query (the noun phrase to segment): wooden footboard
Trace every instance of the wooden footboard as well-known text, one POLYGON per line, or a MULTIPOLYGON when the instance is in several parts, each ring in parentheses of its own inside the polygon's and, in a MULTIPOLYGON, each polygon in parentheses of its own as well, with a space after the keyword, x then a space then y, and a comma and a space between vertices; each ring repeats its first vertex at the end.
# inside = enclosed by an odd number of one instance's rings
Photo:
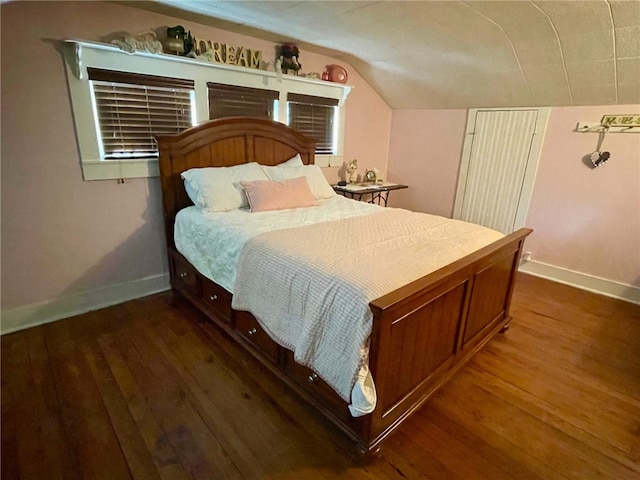
POLYGON ((374 318, 370 358, 370 366, 378 394, 378 405, 372 415, 366 432, 362 432, 367 439, 366 447, 370 452, 404 420, 424 403, 445 381, 510 320, 508 312, 520 255, 525 238, 532 230, 521 229, 497 242, 370 303, 374 318))

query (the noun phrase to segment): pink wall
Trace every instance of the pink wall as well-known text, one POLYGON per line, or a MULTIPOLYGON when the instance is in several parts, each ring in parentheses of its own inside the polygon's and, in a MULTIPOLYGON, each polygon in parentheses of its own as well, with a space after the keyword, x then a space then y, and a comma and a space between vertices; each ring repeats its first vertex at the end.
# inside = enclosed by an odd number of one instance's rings
MULTIPOLYGON (((58 41, 69 38, 97 41, 114 32, 138 32, 151 28, 180 24, 198 36, 262 50, 266 57, 276 50, 274 44, 108 2, 12 2, 1 5, 2 129, 2 309, 8 309, 53 300, 166 273, 167 268, 161 212, 161 197, 158 179, 133 179, 120 186, 114 181, 86 182, 82 179, 64 67, 58 41)), ((375 165, 386 172, 391 110, 348 64, 349 83, 355 86, 347 100, 345 159, 359 158, 363 167, 375 165)), ((301 59, 306 71, 321 71, 336 60, 302 51, 301 59)), ((331 181, 338 178, 338 167, 325 170, 331 181)))
MULTIPOLYGON (((531 200, 527 224, 535 232, 527 239, 526 250, 531 251, 535 261, 628 285, 640 286, 640 133, 611 133, 606 136, 603 147, 613 155, 605 166, 594 170, 584 165, 583 156, 593 151, 597 144, 597 134, 577 133, 573 131, 579 121, 598 122, 604 114, 640 113, 640 105, 623 106, 575 107, 554 107, 551 111, 531 200)), ((398 110, 393 112, 388 172, 391 180, 410 184, 410 190, 395 192, 389 200, 395 206, 447 216, 452 214, 466 122, 466 110, 432 111, 398 110)))
POLYGON ((608 133, 601 147, 612 154, 607 164, 595 170, 583 164, 583 157, 597 149, 598 133, 578 133, 573 131, 579 121, 597 122, 606 114, 640 114, 640 105, 622 106, 568 107, 552 109, 546 133, 526 224, 536 231, 527 241, 527 249, 533 253, 534 260, 630 285, 640 286, 640 133, 608 133))
POLYGON ((459 167, 463 144, 467 110, 397 110, 393 112, 390 147, 390 159, 388 167, 388 177, 390 181, 408 185, 410 189, 393 192, 389 197, 389 205, 448 217, 452 216, 459 167))

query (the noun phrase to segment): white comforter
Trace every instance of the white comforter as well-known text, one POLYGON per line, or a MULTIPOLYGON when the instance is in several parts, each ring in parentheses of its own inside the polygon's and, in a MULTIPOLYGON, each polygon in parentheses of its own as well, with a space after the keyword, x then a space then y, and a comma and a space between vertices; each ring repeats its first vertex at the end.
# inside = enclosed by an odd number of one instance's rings
POLYGON ((248 239, 266 232, 308 225, 357 216, 367 215, 379 211, 382 207, 362 202, 357 202, 337 195, 328 199, 319 201, 319 207, 252 213, 247 209, 234 210, 227 212, 212 212, 204 213, 192 206, 178 212, 175 223, 174 236, 176 247, 199 272, 232 293, 235 281, 237 263, 242 249, 248 239))
POLYGON ((314 369, 349 405, 353 416, 369 413, 375 406, 375 391, 367 364, 368 344, 372 319, 367 303, 500 238, 500 233, 483 227, 440 217, 394 209, 387 209, 337 196, 322 202, 319 207, 274 212, 252 213, 245 211, 202 214, 192 207, 179 212, 175 226, 176 247, 200 272, 234 294, 232 307, 250 311, 277 342, 293 351, 297 361, 314 369))

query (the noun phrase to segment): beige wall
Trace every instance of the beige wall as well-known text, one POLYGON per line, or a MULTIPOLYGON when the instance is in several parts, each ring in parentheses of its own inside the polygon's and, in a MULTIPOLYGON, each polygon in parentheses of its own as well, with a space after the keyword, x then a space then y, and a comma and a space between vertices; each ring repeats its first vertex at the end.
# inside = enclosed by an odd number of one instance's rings
MULTIPOLYGON (((59 41, 68 38, 98 41, 115 32, 138 32, 152 28, 180 24, 197 36, 262 50, 267 60, 275 51, 274 44, 112 3, 102 2, 12 2, 1 5, 2 127, 2 310, 42 304, 68 298, 166 274, 167 268, 161 213, 161 196, 158 179, 132 179, 119 186, 115 181, 86 182, 82 180, 68 91, 59 41)), ((386 172, 391 110, 350 66, 346 65, 350 83, 354 87, 347 100, 345 159, 359 158, 363 168, 374 165, 386 172)), ((321 71, 335 59, 303 52, 300 58, 306 71, 321 71)), ((330 180, 337 180, 339 168, 332 168, 325 171, 330 180)))
MULTIPOLYGON (((597 122, 606 114, 640 113, 640 105, 622 106, 572 107, 553 107, 551 111, 533 191, 527 223, 535 232, 527 239, 526 250, 532 252, 535 261, 631 286, 640 287, 640 133, 609 133, 605 139, 602 147, 611 153, 611 160, 602 168, 590 169, 583 161, 583 157, 596 149, 598 134, 578 133, 573 131, 579 121, 597 122)), ((393 194, 390 200, 392 205, 447 216, 452 214, 466 122, 466 111, 454 110, 432 111, 397 110, 393 112, 388 176, 393 180, 409 183, 411 189, 393 194)))

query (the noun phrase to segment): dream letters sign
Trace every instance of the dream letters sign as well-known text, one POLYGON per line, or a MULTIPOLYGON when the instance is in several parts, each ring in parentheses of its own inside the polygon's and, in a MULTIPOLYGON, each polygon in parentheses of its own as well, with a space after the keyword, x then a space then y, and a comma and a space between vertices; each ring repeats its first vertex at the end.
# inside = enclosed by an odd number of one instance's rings
POLYGON ((604 115, 601 121, 601 125, 612 127, 632 127, 630 126, 640 127, 640 115, 604 115))
POLYGON ((193 48, 194 52, 198 57, 202 56, 206 56, 208 60, 220 63, 259 69, 261 61, 261 51, 253 51, 241 46, 233 46, 217 42, 213 42, 209 40, 204 40, 194 37, 193 40, 193 48))

